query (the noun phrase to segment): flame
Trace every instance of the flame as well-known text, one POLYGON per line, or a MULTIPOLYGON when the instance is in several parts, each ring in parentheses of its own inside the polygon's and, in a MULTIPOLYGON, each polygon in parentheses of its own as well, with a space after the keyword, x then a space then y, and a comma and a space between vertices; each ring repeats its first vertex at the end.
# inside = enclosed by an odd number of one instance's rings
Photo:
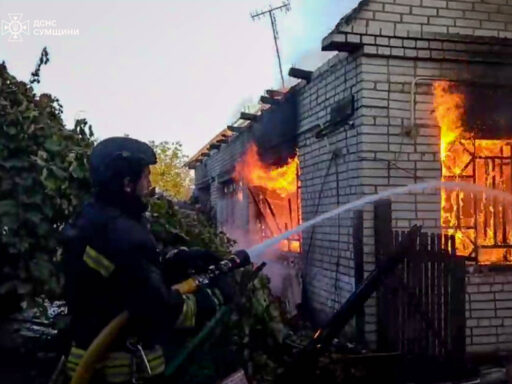
MULTIPOLYGON (((251 196, 255 199, 254 203, 258 206, 258 213, 262 221, 260 230, 268 236, 274 236, 284 232, 300 224, 301 220, 300 213, 300 198, 298 190, 298 176, 299 164, 297 155, 291 159, 282 167, 271 167, 263 163, 258 155, 258 150, 255 144, 251 143, 241 160, 235 166, 234 179, 238 182, 242 182, 249 188, 251 196)), ((280 242, 279 247, 282 251, 298 253, 301 251, 301 239, 300 234, 280 242)))
MULTIPOLYGON (((454 91, 454 85, 447 81, 437 81, 433 85, 434 101, 434 115, 440 127, 440 150, 443 181, 460 181, 471 182, 491 188, 510 192, 512 188, 512 164, 511 160, 512 140, 478 140, 465 129, 465 99, 463 94, 454 91)), ((457 255, 465 255, 478 254, 478 261, 483 264, 510 262, 512 258, 512 253, 509 247, 512 243, 512 212, 503 203, 485 194, 477 195, 460 190, 450 191, 442 189, 441 194, 441 222, 443 229, 443 234, 455 236, 457 255)))
POLYGON ((268 167, 259 158, 257 148, 255 144, 251 143, 243 159, 236 164, 235 172, 234 176, 236 180, 244 181, 247 185, 263 187, 269 190, 274 191, 284 197, 297 191, 297 172, 299 164, 297 156, 289 160, 287 164, 281 167, 268 167))
POLYGON ((451 85, 451 83, 447 81, 439 81, 434 83, 434 107, 435 115, 441 129, 441 146, 440 151, 442 160, 445 158, 448 146, 461 136, 463 132, 463 126, 462 124, 464 112, 464 105, 465 99, 462 94, 452 93, 449 92, 451 85))

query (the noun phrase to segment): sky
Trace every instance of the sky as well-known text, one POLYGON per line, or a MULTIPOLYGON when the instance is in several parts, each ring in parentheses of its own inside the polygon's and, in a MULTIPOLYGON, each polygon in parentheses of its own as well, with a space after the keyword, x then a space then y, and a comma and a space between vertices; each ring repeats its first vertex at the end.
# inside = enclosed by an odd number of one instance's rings
MULTIPOLYGON (((126 134, 144 141, 181 141, 187 155, 192 155, 235 118, 244 105, 257 101, 266 89, 280 87, 280 79, 269 17, 252 22, 250 15, 252 11, 268 9, 270 4, 279 5, 283 1, 261 0, 161 0, 146 1, 78 0, 56 1, 0 0, 0 19, 3 25, 0 40, 0 61, 5 61, 10 72, 21 80, 27 81, 44 46, 48 48, 51 62, 41 70, 41 83, 36 86, 36 92, 54 94, 63 104, 65 125, 72 127, 75 118, 88 118, 98 139, 126 134), (18 35, 22 41, 9 41, 15 31, 12 14, 21 14, 18 20, 29 28, 27 33, 18 35), (67 32, 63 35, 47 35, 63 29, 67 32)), ((333 54, 321 52, 321 39, 331 31, 341 17, 356 5, 357 0, 291 0, 291 12, 276 14, 284 74, 293 65, 313 70, 333 54)))

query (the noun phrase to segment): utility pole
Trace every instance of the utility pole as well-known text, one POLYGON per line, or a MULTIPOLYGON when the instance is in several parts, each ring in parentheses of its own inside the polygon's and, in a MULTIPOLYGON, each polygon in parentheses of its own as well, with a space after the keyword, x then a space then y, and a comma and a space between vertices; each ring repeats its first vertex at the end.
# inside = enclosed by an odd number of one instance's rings
POLYGON ((277 23, 275 15, 276 11, 281 11, 286 12, 290 11, 291 7, 289 0, 283 2, 282 5, 275 7, 269 6, 269 9, 265 11, 256 11, 251 13, 251 17, 253 21, 262 17, 268 15, 270 19, 272 28, 276 51, 282 83, 282 87, 284 88, 284 79, 281 60, 280 52, 278 42, 279 36, 277 27, 277 23))

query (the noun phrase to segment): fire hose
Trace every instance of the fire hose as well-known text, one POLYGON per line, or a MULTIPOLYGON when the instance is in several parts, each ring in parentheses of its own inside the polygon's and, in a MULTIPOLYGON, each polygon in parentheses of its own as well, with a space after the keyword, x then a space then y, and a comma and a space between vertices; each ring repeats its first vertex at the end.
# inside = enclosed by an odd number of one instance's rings
MULTIPOLYGON (((106 355, 110 347, 129 320, 129 315, 128 311, 124 311, 111 321, 93 341, 82 358, 71 381, 71 384, 88 384, 93 376, 96 368, 106 355)), ((194 276, 174 286, 171 288, 177 290, 182 294, 194 293, 199 287, 207 285, 217 275, 231 272, 235 270, 248 266, 251 262, 249 258, 239 258, 234 255, 223 261, 218 264, 209 267, 207 273, 194 276)), ((219 320, 225 316, 228 311, 227 307, 223 307, 218 313, 195 339, 186 348, 173 362, 171 369, 165 371, 167 375, 171 374, 200 342, 219 320)), ((259 273, 265 264, 261 264, 254 272, 259 273)))

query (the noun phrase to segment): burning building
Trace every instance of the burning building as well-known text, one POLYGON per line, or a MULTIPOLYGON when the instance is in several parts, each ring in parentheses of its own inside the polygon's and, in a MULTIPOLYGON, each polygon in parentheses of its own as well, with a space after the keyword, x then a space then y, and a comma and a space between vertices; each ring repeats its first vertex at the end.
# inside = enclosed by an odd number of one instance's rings
MULTIPOLYGON (((242 113, 240 120, 226 129, 190 160, 190 166, 195 169, 197 194, 215 205, 218 223, 242 220, 231 224, 240 230, 256 224, 262 236, 270 236, 350 201, 395 187, 433 180, 464 181, 509 192, 512 188, 512 0, 474 1, 428 0, 362 0, 323 40, 321 49, 337 53, 313 72, 293 68, 289 74, 302 80, 286 92, 268 93, 255 113, 242 113), (222 204, 223 197, 230 194, 240 196, 222 204), (281 190, 277 179, 294 188, 281 190), (267 173, 258 178, 260 163, 267 173), (237 208, 237 201, 247 201, 242 210, 237 208)), ((465 338, 467 351, 512 350, 512 212, 510 205, 486 195, 459 190, 442 190, 391 197, 389 221, 392 229, 405 230, 416 224, 422 225, 424 231, 455 236, 456 255, 465 258, 467 269, 465 280, 465 338)), ((320 222, 280 249, 300 253, 303 264, 302 275, 308 302, 320 322, 341 305, 375 267, 379 258, 378 232, 380 218, 369 204, 362 209, 320 222)), ((366 303, 364 314, 357 317, 354 326, 370 346, 378 346, 382 323, 378 297, 373 297, 366 303)))
MULTIPOLYGON (((240 118, 216 136, 194 156, 188 162, 189 166, 195 169, 196 180, 195 193, 202 205, 206 207, 213 207, 212 214, 219 227, 237 241, 239 247, 250 247, 301 224, 299 170, 297 151, 297 98, 294 88, 280 91, 272 90, 267 91, 260 104, 240 113, 240 118)), ((295 312, 295 306, 300 299, 300 278, 288 275, 274 279, 273 286, 280 294, 287 290, 286 296, 295 303, 290 303, 290 312, 295 312), (281 284, 283 278, 294 280, 285 285, 281 284)), ((301 250, 301 239, 300 234, 283 241, 279 246, 278 252, 272 256, 278 261, 289 265, 296 263, 301 250)))
MULTIPOLYGON (((243 157, 235 166, 234 180, 245 186, 254 204, 255 210, 253 217, 257 224, 256 231, 249 232, 257 235, 256 243, 280 234, 300 224, 300 196, 298 192, 298 159, 295 154, 284 164, 280 166, 265 165, 258 154, 258 148, 255 143, 251 143, 243 157)), ((283 251, 300 253, 300 237, 293 237, 283 241, 279 248, 283 251)))

